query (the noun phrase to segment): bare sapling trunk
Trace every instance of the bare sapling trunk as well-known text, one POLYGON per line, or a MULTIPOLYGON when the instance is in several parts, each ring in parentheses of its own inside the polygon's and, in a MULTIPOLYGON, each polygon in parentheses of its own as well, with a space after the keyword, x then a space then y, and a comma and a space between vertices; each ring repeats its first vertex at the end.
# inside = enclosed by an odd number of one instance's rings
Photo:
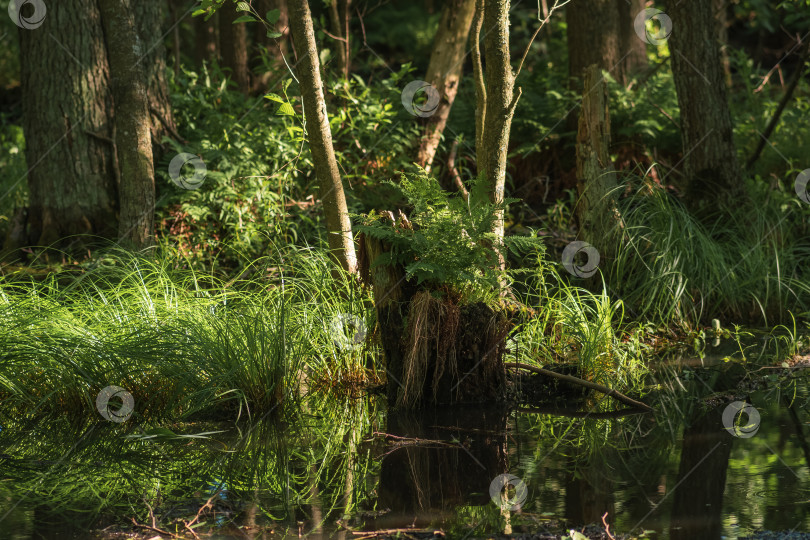
POLYGON ((613 250, 612 240, 619 221, 619 215, 615 200, 615 192, 617 184, 616 174, 609 154, 610 136, 609 96, 606 82, 599 67, 594 63, 585 71, 583 99, 581 105, 576 147, 578 199, 576 209, 576 215, 579 226, 579 238, 595 246, 603 257, 610 257, 613 250))
POLYGON ((336 70, 344 80, 348 79, 350 71, 350 29, 349 27, 351 0, 330 0, 329 9, 329 14, 332 31, 331 37, 336 41, 335 47, 336 51, 335 59, 336 65, 336 70))
POLYGON ((476 0, 451 0, 445 4, 436 35, 433 42, 433 48, 425 80, 438 90, 441 100, 434 114, 427 118, 424 137, 421 143, 418 156, 418 163, 429 171, 439 145, 451 108, 456 96, 461 78, 464 58, 466 54, 466 46, 475 10, 476 0))
POLYGON ((334 151, 331 132, 325 103, 318 55, 311 16, 307 0, 290 0, 288 4, 291 32, 298 61, 296 69, 303 100, 307 137, 309 141, 316 174, 320 187, 320 195, 324 209, 330 251, 335 259, 345 271, 355 273, 357 269, 357 260, 342 180, 340 176, 334 151))
POLYGON ((114 137, 120 172, 119 196, 120 200, 119 239, 138 248, 145 247, 152 244, 154 239, 154 220, 155 190, 146 76, 141 63, 143 52, 142 46, 136 29, 130 0, 99 0, 99 7, 104 28, 109 61, 113 99, 115 133, 114 137))
MULTIPOLYGON (((476 156, 480 175, 484 174, 490 186, 490 201, 496 204, 503 203, 504 197, 509 140, 511 125, 520 92, 515 97, 514 92, 515 74, 512 69, 509 45, 509 0, 483 2, 483 27, 486 31, 484 39, 485 47, 485 62, 484 81, 486 96, 480 147, 476 149, 482 153, 476 156)), ((498 210, 493 228, 496 239, 495 247, 498 252, 498 263, 501 268, 505 268, 505 259, 502 247, 502 242, 504 231, 504 211, 498 210)))

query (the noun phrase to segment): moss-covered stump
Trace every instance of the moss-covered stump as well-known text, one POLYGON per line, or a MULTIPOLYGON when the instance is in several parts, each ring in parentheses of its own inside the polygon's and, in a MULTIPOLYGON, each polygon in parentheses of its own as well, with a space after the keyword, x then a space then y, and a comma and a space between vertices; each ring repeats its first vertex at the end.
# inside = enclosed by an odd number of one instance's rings
POLYGON ((482 303, 467 303, 450 289, 426 290, 407 279, 402 269, 386 265, 374 265, 373 261, 387 252, 386 246, 370 237, 365 237, 362 242, 360 265, 363 281, 372 284, 380 339, 386 361, 388 402, 391 406, 407 409, 443 404, 490 403, 504 400, 506 396, 505 371, 503 360, 506 338, 512 326, 510 313, 503 309, 482 303))

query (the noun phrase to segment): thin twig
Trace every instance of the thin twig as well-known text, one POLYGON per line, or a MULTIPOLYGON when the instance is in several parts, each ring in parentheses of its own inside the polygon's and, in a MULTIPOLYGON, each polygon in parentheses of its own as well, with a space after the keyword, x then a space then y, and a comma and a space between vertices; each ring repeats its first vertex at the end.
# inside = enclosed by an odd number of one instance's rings
POLYGON ((455 167, 455 161, 458 145, 458 140, 455 140, 452 145, 447 161, 447 166, 456 186, 459 190, 465 202, 468 202, 469 194, 458 172, 455 167))

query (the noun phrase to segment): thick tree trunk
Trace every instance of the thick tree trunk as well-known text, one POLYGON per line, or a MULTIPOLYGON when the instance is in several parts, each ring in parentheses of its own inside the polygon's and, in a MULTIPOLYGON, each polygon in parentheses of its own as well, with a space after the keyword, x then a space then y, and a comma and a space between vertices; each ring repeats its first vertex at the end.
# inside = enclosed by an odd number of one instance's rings
POLYGON ((231 77, 241 92, 247 94, 250 90, 247 47, 247 31, 244 23, 232 24, 242 14, 236 11, 236 5, 232 2, 226 2, 219 11, 220 19, 219 31, 220 35, 220 49, 223 66, 230 69, 231 77))
POLYGON ((468 37, 475 10, 476 0, 450 0, 445 5, 433 44, 433 48, 425 80, 437 89, 442 99, 435 113, 426 120, 425 135, 419 147, 418 163, 429 171, 440 142, 453 103, 456 96, 461 78, 468 37))
POLYGON ((35 30, 20 29, 21 78, 23 101, 23 126, 26 143, 26 157, 29 167, 28 180, 30 203, 28 241, 41 245, 48 245, 72 235, 87 233, 112 238, 117 233, 116 210, 116 187, 112 138, 111 104, 108 63, 99 11, 95 0, 75 0, 69 4, 50 2, 43 24, 35 30))
POLYGON ((712 7, 714 15, 717 32, 717 38, 719 42, 726 85, 730 88, 732 83, 730 60, 727 49, 728 45, 728 0, 712 0, 712 7))
POLYGON ((567 37, 569 56, 569 75, 572 89, 581 90, 581 86, 577 81, 582 79, 585 69, 594 64, 607 71, 617 80, 623 80, 622 59, 628 51, 621 51, 621 39, 619 29, 619 11, 616 4, 617 0, 589 0, 585 2, 580 0, 569 3, 566 7, 567 37))
POLYGON ((140 61, 145 52, 137 32, 130 0, 98 0, 106 39, 114 106, 115 139, 120 173, 119 194, 120 198, 119 239, 138 248, 150 245, 154 242, 154 219, 155 191, 149 115, 149 99, 147 94, 146 75, 140 61))
MULTIPOLYGON (((159 150, 161 142, 164 137, 172 137, 176 130, 176 125, 173 117, 166 77, 166 51, 163 41, 163 36, 166 29, 165 19, 164 2, 157 0, 140 0, 130 2, 141 44, 143 59, 139 61, 145 74, 145 79, 147 86, 148 106, 153 150, 159 150)), ((156 152, 155 159, 159 158, 156 152)))
POLYGON ((320 195, 324 209, 329 245, 332 255, 345 271, 353 273, 357 271, 357 261, 343 185, 339 172, 334 151, 331 132, 325 104, 318 52, 316 46, 312 20, 307 0, 290 0, 288 4, 291 32, 298 61, 296 69, 303 100, 307 135, 309 141, 317 178, 320 186, 320 195))
POLYGON ((619 14, 618 25, 620 37, 620 58, 624 58, 620 67, 620 71, 625 80, 630 76, 643 70, 647 67, 648 63, 646 52, 646 43, 635 33, 634 22, 637 15, 645 9, 646 0, 615 0, 619 14))
POLYGON ((579 196, 576 209, 576 215, 579 227, 579 238, 595 246, 602 256, 610 257, 612 252, 612 239, 618 223, 618 213, 614 197, 617 184, 615 171, 609 154, 610 136, 610 119, 608 107, 609 99, 607 87, 600 68, 595 63, 585 70, 583 99, 581 105, 576 149, 577 165, 577 187, 579 196))
POLYGON ((194 17, 195 43, 195 56, 197 65, 201 67, 204 62, 209 62, 217 57, 217 31, 216 26, 218 15, 217 13, 206 22, 205 16, 200 16, 194 17))
POLYGON ((335 54, 336 70, 344 80, 349 78, 350 68, 351 59, 350 54, 351 50, 350 45, 350 29, 349 25, 351 0, 329 0, 329 15, 331 28, 335 44, 336 56, 335 54))
POLYGON ((743 184, 733 139, 733 132, 720 54, 711 2, 687 2, 670 1, 667 12, 673 21, 673 30, 670 38, 671 60, 680 109, 687 199, 694 209, 703 204, 714 209, 719 205, 738 205, 743 194, 743 184))

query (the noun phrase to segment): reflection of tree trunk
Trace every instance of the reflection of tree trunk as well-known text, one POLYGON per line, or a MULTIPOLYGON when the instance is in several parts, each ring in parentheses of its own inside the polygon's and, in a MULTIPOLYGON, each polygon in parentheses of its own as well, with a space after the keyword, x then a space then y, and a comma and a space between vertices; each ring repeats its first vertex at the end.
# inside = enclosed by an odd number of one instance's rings
POLYGON ((726 476, 733 437, 723 429, 722 416, 722 408, 717 408, 698 418, 692 418, 691 424, 684 431, 677 486, 673 493, 673 504, 670 528, 670 539, 675 540, 712 540, 721 538, 722 528, 722 507, 726 476))
POLYGON ((589 467, 585 469, 579 469, 574 473, 566 475, 565 494, 565 518, 572 526, 581 526, 601 522, 601 517, 607 512, 614 515, 614 500, 612 488, 608 479, 595 468, 589 467))
POLYGON ((466 45, 475 9, 475 0, 451 0, 445 4, 434 41, 430 61, 426 75, 426 81, 436 88, 442 98, 434 114, 427 118, 424 137, 419 150, 418 162, 428 170, 430 169, 460 83, 464 57, 466 53, 466 45))
POLYGON ((430 510, 449 510, 458 506, 481 505, 489 504, 489 485, 493 479, 507 470, 506 440, 505 436, 507 412, 473 408, 447 408, 410 413, 388 413, 387 433, 400 438, 390 438, 390 445, 394 447, 382 460, 379 489, 379 506, 392 508, 391 518, 382 518, 369 525, 375 528, 402 526, 411 523, 394 523, 391 519, 411 520, 414 513, 430 514, 430 510), (415 445, 414 439, 424 439, 420 445, 415 445), (403 518, 401 514, 411 514, 403 518))

